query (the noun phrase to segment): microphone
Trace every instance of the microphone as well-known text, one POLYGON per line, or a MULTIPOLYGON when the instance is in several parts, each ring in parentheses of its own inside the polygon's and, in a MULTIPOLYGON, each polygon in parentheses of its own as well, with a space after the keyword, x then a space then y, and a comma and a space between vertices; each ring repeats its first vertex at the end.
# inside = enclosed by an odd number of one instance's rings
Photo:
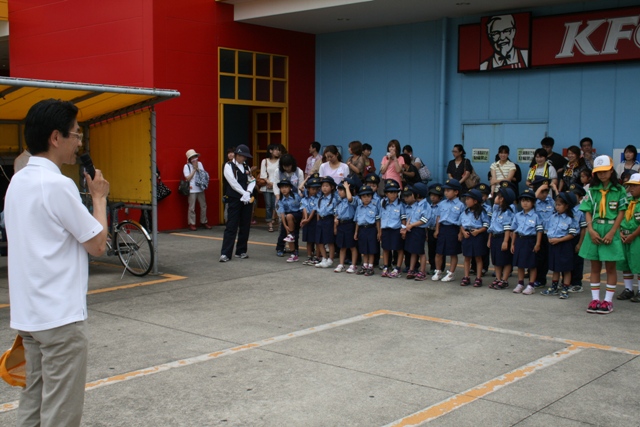
POLYGON ((95 169, 91 158, 89 154, 85 153, 80 156, 80 159, 85 170, 88 173, 92 180, 95 178, 95 169))

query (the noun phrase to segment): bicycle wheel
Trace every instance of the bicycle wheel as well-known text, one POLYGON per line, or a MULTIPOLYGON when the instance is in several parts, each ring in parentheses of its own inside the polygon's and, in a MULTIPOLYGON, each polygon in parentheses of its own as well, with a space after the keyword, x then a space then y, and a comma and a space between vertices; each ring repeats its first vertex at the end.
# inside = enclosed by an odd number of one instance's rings
POLYGON ((136 276, 143 276, 149 273, 153 265, 154 257, 153 245, 150 237, 146 231, 138 224, 130 220, 126 220, 118 224, 118 229, 116 237, 117 252, 120 260, 124 267, 132 274, 136 276))

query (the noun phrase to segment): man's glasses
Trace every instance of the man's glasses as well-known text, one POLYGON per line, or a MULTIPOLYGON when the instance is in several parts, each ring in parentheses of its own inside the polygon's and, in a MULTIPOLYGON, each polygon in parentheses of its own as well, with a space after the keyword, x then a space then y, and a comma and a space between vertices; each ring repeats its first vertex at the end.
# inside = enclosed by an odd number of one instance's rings
POLYGON ((68 133, 74 136, 80 141, 82 141, 84 136, 84 134, 82 133, 70 132, 68 133))

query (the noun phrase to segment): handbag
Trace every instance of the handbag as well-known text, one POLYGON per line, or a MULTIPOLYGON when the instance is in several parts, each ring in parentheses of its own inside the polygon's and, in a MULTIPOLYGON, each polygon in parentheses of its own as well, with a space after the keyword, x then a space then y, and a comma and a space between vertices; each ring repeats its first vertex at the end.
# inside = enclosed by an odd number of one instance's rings
POLYGON ((209 176, 208 172, 207 172, 203 170, 197 170, 196 175, 195 184, 203 190, 207 189, 209 185, 210 176, 209 176))
POLYGON ((422 167, 418 169, 419 174, 421 181, 426 182, 430 180, 431 178, 431 174, 429 170, 426 165, 423 165, 422 167))
POLYGON ((185 196, 189 196, 190 192, 190 182, 183 179, 181 179, 178 188, 178 192, 183 195, 185 196))
POLYGON ((11 348, 0 356, 0 377, 11 386, 26 387, 26 373, 25 366, 26 364, 24 352, 23 340, 21 336, 17 335, 11 348))
POLYGON ((469 176, 466 180, 465 183, 467 188, 470 189, 474 188, 474 187, 480 183, 480 178, 471 165, 469 160, 467 159, 468 162, 472 169, 469 176))
POLYGON ((156 191, 157 201, 160 201, 164 199, 169 196, 172 192, 161 180, 162 179, 158 178, 157 183, 156 191))

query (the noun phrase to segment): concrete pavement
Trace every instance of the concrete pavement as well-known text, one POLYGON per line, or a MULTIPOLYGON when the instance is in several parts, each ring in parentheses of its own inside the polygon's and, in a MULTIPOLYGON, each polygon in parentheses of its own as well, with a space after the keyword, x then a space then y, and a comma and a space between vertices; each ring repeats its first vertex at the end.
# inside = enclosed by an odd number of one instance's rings
MULTIPOLYGON (((438 426, 535 426, 640 425, 636 411, 640 361, 640 334, 636 334, 640 304, 614 300, 614 313, 607 315, 586 314, 589 290, 565 300, 551 297, 517 295, 508 290, 501 291, 484 288, 459 287, 459 280, 448 283, 356 276, 290 263, 275 256, 275 235, 258 226, 251 231, 250 259, 218 263, 223 228, 160 234, 160 275, 137 278, 126 274, 121 281, 116 257, 99 259, 91 265, 89 305, 90 346, 88 380, 83 426, 369 426, 428 424, 438 426)), ((0 258, 0 348, 9 348, 15 334, 8 326, 6 258, 0 258)), ((19 390, 0 384, 0 425, 14 425, 19 390)))

